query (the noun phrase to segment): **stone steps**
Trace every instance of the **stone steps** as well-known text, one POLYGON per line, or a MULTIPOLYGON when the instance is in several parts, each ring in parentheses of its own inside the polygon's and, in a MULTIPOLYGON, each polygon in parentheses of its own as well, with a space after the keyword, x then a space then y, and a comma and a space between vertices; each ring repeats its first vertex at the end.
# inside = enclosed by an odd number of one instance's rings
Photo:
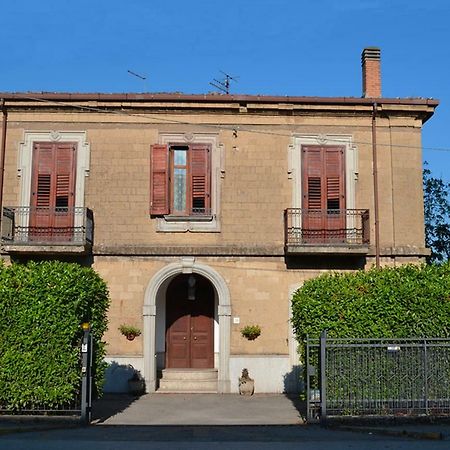
POLYGON ((217 369, 164 369, 162 372, 162 376, 159 381, 159 388, 156 392, 163 393, 217 393, 218 389, 218 373, 217 369))

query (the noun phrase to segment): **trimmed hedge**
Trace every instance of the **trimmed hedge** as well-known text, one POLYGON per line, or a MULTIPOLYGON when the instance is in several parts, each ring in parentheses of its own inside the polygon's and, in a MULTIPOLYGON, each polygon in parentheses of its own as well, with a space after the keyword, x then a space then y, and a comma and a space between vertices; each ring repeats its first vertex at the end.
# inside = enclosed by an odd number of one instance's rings
POLYGON ((317 338, 324 329, 330 337, 372 338, 391 337, 450 337, 450 263, 442 265, 408 265, 392 268, 373 269, 351 273, 330 273, 308 281, 295 293, 292 300, 293 326, 298 341, 301 342, 308 336, 317 338))
POLYGON ((94 270, 74 264, 55 261, 48 261, 39 263, 0 265, 0 408, 11 410, 31 409, 41 407, 52 409, 76 401, 79 395, 81 377, 80 348, 82 333, 80 325, 83 321, 89 321, 93 328, 95 360, 93 366, 96 392, 100 392, 103 384, 105 345, 101 339, 108 326, 106 315, 109 304, 109 296, 106 284, 94 270))

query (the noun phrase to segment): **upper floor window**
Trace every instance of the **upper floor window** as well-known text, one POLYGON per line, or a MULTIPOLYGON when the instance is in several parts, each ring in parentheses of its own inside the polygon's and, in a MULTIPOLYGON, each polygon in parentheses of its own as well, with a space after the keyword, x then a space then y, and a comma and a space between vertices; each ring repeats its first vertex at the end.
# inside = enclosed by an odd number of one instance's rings
POLYGON ((152 178, 151 185, 151 215, 165 215, 185 217, 211 216, 211 149, 209 145, 203 144, 166 144, 164 145, 153 145, 151 149, 152 178))

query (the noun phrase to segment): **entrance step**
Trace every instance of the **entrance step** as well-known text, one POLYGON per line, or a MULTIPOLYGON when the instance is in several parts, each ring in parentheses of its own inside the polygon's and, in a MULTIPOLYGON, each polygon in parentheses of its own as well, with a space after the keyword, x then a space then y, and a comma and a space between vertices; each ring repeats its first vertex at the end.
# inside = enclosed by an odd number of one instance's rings
POLYGON ((217 393, 218 389, 218 373, 217 369, 164 369, 159 384, 159 388, 157 392, 178 393, 193 393, 197 392, 202 393, 217 393))

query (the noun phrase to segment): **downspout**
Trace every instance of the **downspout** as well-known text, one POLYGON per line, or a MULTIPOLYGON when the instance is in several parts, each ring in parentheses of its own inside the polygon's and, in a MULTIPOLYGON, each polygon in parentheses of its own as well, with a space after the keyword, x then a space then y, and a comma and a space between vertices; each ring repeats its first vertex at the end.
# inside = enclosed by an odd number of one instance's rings
POLYGON ((2 125, 2 137, 0 151, 0 239, 1 237, 2 226, 3 216, 3 196, 4 174, 5 159, 6 147, 7 120, 8 115, 4 97, 1 101, 1 108, 3 116, 2 125))
POLYGON ((377 104, 375 101, 373 104, 372 117, 372 143, 373 165, 373 172, 374 194, 374 208, 375 230, 375 248, 376 264, 376 268, 380 268, 380 247, 379 216, 378 186, 377 152, 376 141, 376 124, 377 104))

